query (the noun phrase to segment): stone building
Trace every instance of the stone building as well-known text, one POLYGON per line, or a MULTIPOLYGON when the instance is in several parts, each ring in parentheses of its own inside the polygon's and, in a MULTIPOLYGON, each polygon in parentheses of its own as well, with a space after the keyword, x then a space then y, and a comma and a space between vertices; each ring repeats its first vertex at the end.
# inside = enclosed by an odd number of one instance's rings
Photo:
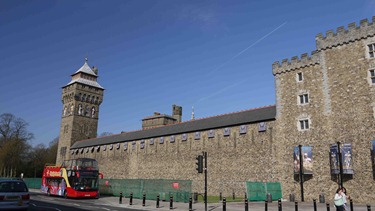
POLYGON ((61 164, 64 160, 69 159, 69 148, 77 141, 90 138, 95 138, 97 134, 99 111, 99 107, 103 100, 104 88, 97 83, 98 73, 97 67, 89 68, 86 58, 84 65, 73 74, 71 76, 71 81, 66 85, 62 87, 62 101, 63 105, 59 139, 58 146, 57 159, 56 163, 61 164))
MULTIPOLYGON (((142 123, 142 130, 97 138, 93 135, 72 135, 72 127, 77 128, 87 125, 96 132, 97 117, 73 115, 67 117, 63 114, 60 136, 58 158, 66 158, 88 157, 98 159, 101 170, 106 178, 180 179, 193 181, 193 192, 203 192, 204 177, 196 172, 195 157, 204 151, 208 152, 209 195, 230 194, 243 194, 246 190, 245 181, 281 182, 283 199, 293 195, 299 200, 302 196, 300 177, 303 181, 303 192, 305 201, 315 199, 324 194, 327 199, 332 199, 338 184, 343 183, 356 202, 375 203, 375 186, 371 156, 372 142, 374 138, 375 114, 375 28, 375 16, 372 21, 362 20, 358 26, 353 22, 346 27, 339 27, 336 31, 328 30, 325 36, 319 33, 316 37, 316 49, 310 55, 306 54, 274 63, 272 68, 276 86, 276 105, 183 122, 169 122, 152 126, 142 123), (346 152, 344 173, 341 178, 337 172, 338 151, 333 151, 341 146, 346 152), (305 153, 310 159, 303 162, 303 166, 311 168, 307 171, 296 171, 296 148, 301 155, 305 153), (69 125, 68 134, 64 136, 65 125, 69 125), (62 157, 62 151, 70 153, 62 157)), ((77 91, 69 91, 70 82, 63 90, 63 99, 67 96, 76 96, 77 91)), ((98 91, 95 95, 102 101, 103 88, 97 84, 98 91)), ((77 106, 80 98, 73 97, 73 105, 77 106)), ((68 101, 63 101, 63 108, 68 107, 68 101)), ((182 109, 175 113, 182 115, 182 109)), ((76 87, 81 83, 73 83, 76 87)), ((95 104, 98 110, 99 104, 95 104)))
POLYGON ((349 190, 351 195, 355 200, 364 202, 375 201, 374 191, 375 187, 371 162, 371 141, 375 139, 374 121, 375 95, 375 77, 374 73, 375 63, 374 53, 375 37, 375 16, 370 24, 367 19, 360 21, 359 27, 354 23, 349 24, 347 30, 342 26, 337 28, 336 32, 328 30, 325 37, 319 33, 316 37, 316 50, 312 52, 310 56, 303 54, 300 58, 294 57, 289 61, 275 62, 272 67, 276 86, 276 129, 277 139, 276 143, 279 174, 281 179, 284 193, 294 193, 300 196, 300 183, 294 179, 293 166, 293 157, 290 156, 290 152, 295 145, 312 146, 314 162, 313 167, 313 174, 305 177, 304 188, 307 199, 316 198, 318 193, 324 193, 331 197, 337 187, 339 175, 331 174, 330 167, 330 147, 339 141, 341 145, 351 144, 351 158, 354 174, 350 173, 343 175, 344 186, 349 190))
POLYGON ((173 105, 172 108, 172 112, 173 112, 172 116, 166 114, 162 114, 158 112, 154 112, 154 115, 149 117, 146 117, 142 119, 142 129, 147 129, 155 127, 163 126, 178 123, 180 123, 182 118, 182 108, 181 106, 173 105))

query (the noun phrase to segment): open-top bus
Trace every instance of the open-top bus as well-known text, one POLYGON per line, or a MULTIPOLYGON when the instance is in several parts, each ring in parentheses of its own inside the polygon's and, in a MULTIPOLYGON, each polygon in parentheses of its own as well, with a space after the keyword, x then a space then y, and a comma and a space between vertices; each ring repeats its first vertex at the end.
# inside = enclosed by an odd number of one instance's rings
POLYGON ((49 195, 56 195, 63 196, 67 198, 99 198, 99 188, 98 190, 99 182, 99 174, 98 164, 95 159, 85 158, 77 158, 79 159, 65 160, 61 166, 51 165, 46 164, 44 168, 42 179, 41 191, 49 195))

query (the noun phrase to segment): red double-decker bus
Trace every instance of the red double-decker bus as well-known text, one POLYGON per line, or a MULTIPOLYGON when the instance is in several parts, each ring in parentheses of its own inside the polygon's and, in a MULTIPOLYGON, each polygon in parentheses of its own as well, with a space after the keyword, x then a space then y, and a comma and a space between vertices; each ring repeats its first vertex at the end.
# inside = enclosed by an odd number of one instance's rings
POLYGON ((95 159, 85 158, 77 158, 79 159, 65 160, 61 166, 51 165, 46 164, 44 168, 42 179, 41 191, 49 195, 56 195, 63 196, 67 198, 99 198, 99 182, 98 180, 101 174, 99 173, 98 164, 95 159))

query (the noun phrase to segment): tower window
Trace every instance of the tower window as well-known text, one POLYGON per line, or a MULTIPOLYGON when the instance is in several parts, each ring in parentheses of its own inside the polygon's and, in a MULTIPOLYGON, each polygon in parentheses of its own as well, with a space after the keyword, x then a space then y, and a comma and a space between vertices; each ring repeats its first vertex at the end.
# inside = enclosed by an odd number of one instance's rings
POLYGON ((375 69, 371 69, 373 70, 369 70, 369 75, 371 83, 372 84, 374 85, 375 83, 375 69))
POLYGON ((90 110, 89 106, 86 106, 84 116, 89 116, 90 114, 90 110))
POLYGON ((375 43, 370 44, 368 45, 369 55, 368 53, 369 57, 370 58, 374 58, 375 56, 375 43))
POLYGON ((303 95, 299 95, 299 104, 304 105, 302 104, 307 104, 309 102, 309 98, 308 94, 301 94, 303 95))
POLYGON ((301 119, 303 120, 299 120, 299 130, 303 131, 308 130, 309 130, 309 125, 310 127, 309 123, 310 124, 308 119, 301 119))
POLYGON ((302 72, 298 72, 300 73, 297 73, 297 82, 299 82, 303 81, 303 76, 302 72))
POLYGON ((78 109, 78 115, 82 115, 83 113, 83 111, 82 104, 79 104, 78 109))

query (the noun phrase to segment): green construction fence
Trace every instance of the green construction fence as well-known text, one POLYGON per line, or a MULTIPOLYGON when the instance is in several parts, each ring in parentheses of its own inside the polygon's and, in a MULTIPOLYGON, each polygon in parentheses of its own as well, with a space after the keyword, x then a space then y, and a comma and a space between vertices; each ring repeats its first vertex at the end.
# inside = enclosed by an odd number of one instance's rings
POLYGON ((142 199, 144 193, 147 200, 156 200, 159 194, 160 200, 169 200, 172 195, 175 202, 183 202, 188 203, 191 195, 192 187, 192 180, 178 180, 156 179, 100 179, 99 182, 99 189, 101 194, 119 196, 121 192, 124 197, 129 197, 132 192, 134 198, 142 199))
MULTIPOLYGON (((23 178, 22 180, 26 183, 27 187, 33 189, 40 189, 41 187, 41 178, 23 178)), ((5 180, 3 179, 7 180, 11 179, 12 180, 17 180, 21 178, 11 177, 13 178, 9 177, 0 177, 0 180, 5 180)))
POLYGON ((35 189, 41 189, 41 178, 23 178, 23 179, 26 184, 28 188, 35 189))
POLYGON ((253 182, 248 181, 246 184, 247 192, 247 196, 249 201, 263 201, 268 200, 267 196, 272 196, 272 201, 275 201, 281 198, 282 198, 282 194, 281 185, 279 182, 253 182))

